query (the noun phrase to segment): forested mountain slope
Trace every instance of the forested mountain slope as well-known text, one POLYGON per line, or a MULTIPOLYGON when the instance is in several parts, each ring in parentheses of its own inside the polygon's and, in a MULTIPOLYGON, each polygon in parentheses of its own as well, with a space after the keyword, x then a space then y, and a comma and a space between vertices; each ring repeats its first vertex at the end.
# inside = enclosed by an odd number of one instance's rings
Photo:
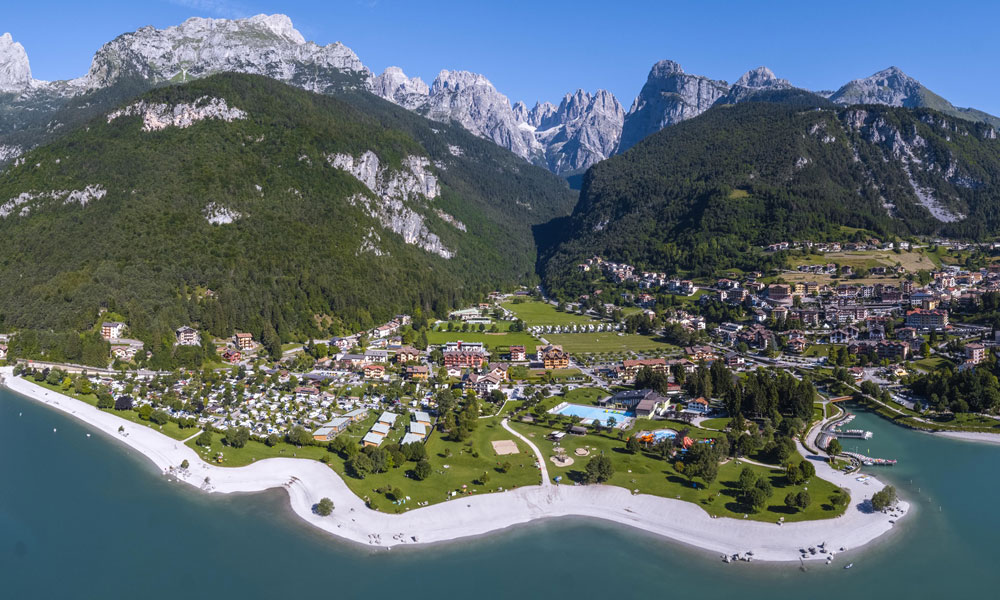
POLYGON ((574 265, 594 254, 652 269, 705 274, 723 267, 759 267, 761 258, 753 247, 776 241, 805 238, 842 238, 841 226, 863 228, 881 235, 938 233, 975 238, 994 234, 1000 226, 1000 144, 994 127, 947 116, 931 110, 872 106, 832 107, 824 102, 807 107, 808 96, 789 103, 754 102, 713 108, 700 116, 654 134, 625 153, 597 164, 586 173, 580 200, 560 245, 542 258, 547 286, 554 292, 581 293, 572 286, 574 265))
POLYGON ((226 74, 153 90, 52 143, 27 153, 0 174, 0 309, 7 326, 81 330, 92 326, 102 306, 126 316, 134 333, 158 345, 170 339, 174 327, 193 322, 220 336, 236 329, 282 337, 370 325, 407 310, 440 311, 502 285, 532 281, 535 275, 531 226, 569 212, 575 199, 562 180, 455 126, 434 123, 362 91, 339 98, 308 93, 261 76, 226 74))

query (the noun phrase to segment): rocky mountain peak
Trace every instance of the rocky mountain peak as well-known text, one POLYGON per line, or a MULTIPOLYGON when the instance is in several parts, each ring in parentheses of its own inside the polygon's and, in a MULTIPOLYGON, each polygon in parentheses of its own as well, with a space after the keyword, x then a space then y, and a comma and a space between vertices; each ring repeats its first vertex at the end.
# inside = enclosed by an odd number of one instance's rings
POLYGON ((906 74, 899 67, 892 66, 865 78, 852 80, 839 89, 830 97, 832 101, 843 104, 881 104, 893 106, 920 106, 923 87, 919 82, 906 74))
POLYGON ((425 82, 418 77, 408 78, 400 67, 391 66, 386 68, 382 74, 371 79, 369 83, 369 89, 375 94, 402 106, 410 110, 414 110, 426 101, 429 93, 429 88, 425 82))
POLYGON ((764 66, 761 66, 745 72, 733 85, 751 88, 766 88, 768 89, 793 87, 787 80, 778 78, 770 69, 764 66))
POLYGON ((0 92, 17 92, 23 90, 33 83, 28 57, 22 45, 14 40, 8 32, 0 36, 0 92))
POLYGON ((267 15, 261 14, 245 20, 247 25, 269 31, 275 35, 297 45, 304 44, 307 42, 299 31, 295 29, 291 20, 288 16, 281 14, 267 15))
POLYGON ((684 73, 682 66, 677 62, 670 60, 661 60, 652 67, 648 76, 649 80, 656 78, 661 78, 684 73))
MULTIPOLYGON (((431 93, 433 95, 448 92, 460 92, 469 88, 483 88, 484 93, 494 93, 502 96, 488 79, 484 75, 467 71, 457 71, 441 70, 432 84, 431 93)), ((505 96, 503 96, 504 100, 509 104, 505 96)))
POLYGON ((358 73, 367 79, 369 73, 353 51, 339 43, 322 46, 306 41, 286 15, 275 14, 236 19, 192 18, 177 26, 159 29, 150 26, 125 34, 106 44, 96 53, 89 72, 80 83, 89 88, 105 87, 125 78, 139 77, 152 83, 182 80, 228 71, 263 75, 315 91, 326 91, 338 77, 346 73, 358 73))
POLYGON ((443 122, 455 122, 478 136, 488 139, 530 161, 537 160, 541 152, 534 138, 531 128, 518 119, 507 97, 499 92, 485 76, 473 72, 442 70, 434 80, 426 98, 415 110, 431 119, 443 122))
POLYGON ((643 87, 625 118, 620 142, 619 151, 626 150, 647 136, 675 123, 697 116, 709 108, 730 90, 725 81, 685 73, 678 63, 664 59, 653 66, 643 87))

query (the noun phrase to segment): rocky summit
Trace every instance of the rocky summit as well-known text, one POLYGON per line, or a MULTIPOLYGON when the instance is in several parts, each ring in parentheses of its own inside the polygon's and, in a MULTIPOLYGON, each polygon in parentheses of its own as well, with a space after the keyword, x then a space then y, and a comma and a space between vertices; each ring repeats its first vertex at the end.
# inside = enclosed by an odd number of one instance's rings
POLYGON ((27 55, 22 45, 14 41, 9 33, 0 36, 0 92, 19 92, 31 86, 33 81, 27 55))
POLYGON ((668 60, 657 62, 652 68, 645 84, 624 119, 619 151, 626 150, 647 136, 675 123, 698 116, 713 105, 716 101, 728 92, 729 86, 725 81, 713 80, 703 76, 687 74, 678 63, 668 60))

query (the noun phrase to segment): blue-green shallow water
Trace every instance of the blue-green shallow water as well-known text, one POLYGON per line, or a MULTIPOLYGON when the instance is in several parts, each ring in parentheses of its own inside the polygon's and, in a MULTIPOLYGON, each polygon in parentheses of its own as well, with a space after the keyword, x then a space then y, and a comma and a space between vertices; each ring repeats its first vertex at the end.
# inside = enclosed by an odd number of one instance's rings
POLYGON ((997 597, 1000 574, 997 546, 1000 535, 1000 447, 940 439, 890 426, 873 415, 861 414, 855 425, 875 431, 875 438, 859 447, 876 455, 901 458, 901 465, 883 472, 918 509, 889 538, 830 567, 816 565, 804 574, 794 565, 723 565, 716 557, 617 526, 574 519, 536 523, 491 536, 428 548, 376 553, 320 534, 292 516, 282 491, 239 497, 210 497, 165 480, 140 455, 96 433, 87 439, 87 427, 46 407, 0 389, 0 598, 202 598, 212 596, 271 598, 292 593, 310 593, 352 598, 364 596, 421 598, 461 592, 484 598, 560 596, 629 598, 647 594, 709 598, 864 598, 997 597), (852 570, 841 569, 847 559, 856 562, 852 570))

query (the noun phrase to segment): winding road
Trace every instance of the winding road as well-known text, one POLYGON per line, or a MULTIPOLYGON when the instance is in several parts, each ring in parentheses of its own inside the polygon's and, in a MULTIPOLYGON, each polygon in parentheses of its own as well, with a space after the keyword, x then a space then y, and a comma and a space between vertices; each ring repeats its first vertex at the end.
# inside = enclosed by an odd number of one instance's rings
POLYGON ((552 485, 548 475, 547 466, 540 450, 532 441, 509 426, 507 417, 501 421, 502 427, 518 438, 530 447, 535 454, 539 465, 542 477, 542 486, 545 487, 552 485))

